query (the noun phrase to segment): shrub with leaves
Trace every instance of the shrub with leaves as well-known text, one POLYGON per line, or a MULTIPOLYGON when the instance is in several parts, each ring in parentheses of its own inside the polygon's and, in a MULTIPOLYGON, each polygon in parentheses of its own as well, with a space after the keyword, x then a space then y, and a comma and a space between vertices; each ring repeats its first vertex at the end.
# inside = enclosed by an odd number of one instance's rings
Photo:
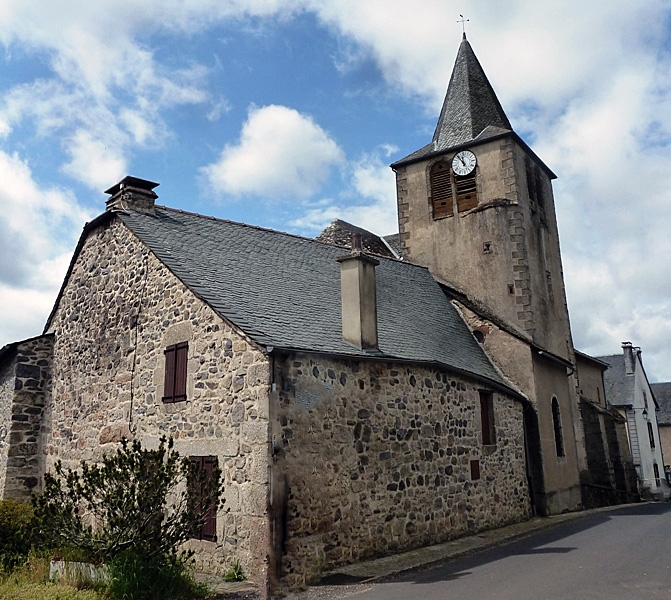
POLYGON ((0 567, 8 571, 26 559, 31 546, 30 526, 33 515, 33 510, 30 504, 11 500, 0 500, 0 567))
POLYGON ((177 557, 179 546, 201 527, 208 508, 219 506, 222 489, 220 470, 214 469, 210 477, 187 457, 181 457, 173 448, 172 439, 162 438, 156 450, 143 449, 140 442, 123 439, 118 450, 95 465, 82 462, 79 470, 64 469, 59 461, 55 467, 55 475, 47 473, 44 479, 44 492, 33 500, 36 522, 45 545, 54 548, 72 548, 82 553, 92 562, 108 563, 121 554, 130 555, 148 563, 177 557), (197 493, 190 493, 190 489, 197 489, 197 493))

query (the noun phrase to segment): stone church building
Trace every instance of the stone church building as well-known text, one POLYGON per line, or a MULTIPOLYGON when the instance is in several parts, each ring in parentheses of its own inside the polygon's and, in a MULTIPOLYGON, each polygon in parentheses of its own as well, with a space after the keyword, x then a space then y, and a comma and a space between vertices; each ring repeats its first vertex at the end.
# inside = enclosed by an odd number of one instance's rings
MULTIPOLYGON (((432 142, 392 166, 397 178, 400 252, 383 240, 371 245, 364 232, 344 236, 348 247, 278 232, 157 205, 156 183, 129 176, 108 190, 107 210, 85 226, 43 335, 0 348, 0 497, 27 498, 58 459, 70 467, 112 451, 124 435, 155 446, 162 435, 171 435, 179 452, 223 469, 226 504, 191 543, 202 569, 221 572, 236 558, 249 578, 262 586, 305 584, 336 565, 392 553, 527 519, 531 515, 580 509, 590 468, 579 404, 579 378, 568 319, 551 182, 556 177, 513 130, 469 44, 464 37, 432 142)), ((615 435, 610 443, 607 465, 628 460, 615 435)))

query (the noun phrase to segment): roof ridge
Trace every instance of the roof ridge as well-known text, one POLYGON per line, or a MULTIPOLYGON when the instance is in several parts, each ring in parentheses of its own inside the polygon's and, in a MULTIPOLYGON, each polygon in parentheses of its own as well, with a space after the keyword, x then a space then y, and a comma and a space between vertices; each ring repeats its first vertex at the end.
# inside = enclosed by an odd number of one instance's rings
MULTIPOLYGON (((208 215, 204 215, 196 212, 179 209, 156 204, 155 208, 162 209, 169 212, 173 212, 228 224, 235 225, 254 230, 286 236, 304 241, 311 242, 318 244, 347 249, 351 249, 347 246, 344 246, 288 232, 279 230, 222 218, 208 215)), ((394 258, 373 253, 367 253, 397 262, 400 262, 424 269, 425 267, 399 259, 394 258)), ((372 233, 355 225, 348 223, 354 227, 372 233)), ((373 234, 380 238, 377 234, 373 234)))

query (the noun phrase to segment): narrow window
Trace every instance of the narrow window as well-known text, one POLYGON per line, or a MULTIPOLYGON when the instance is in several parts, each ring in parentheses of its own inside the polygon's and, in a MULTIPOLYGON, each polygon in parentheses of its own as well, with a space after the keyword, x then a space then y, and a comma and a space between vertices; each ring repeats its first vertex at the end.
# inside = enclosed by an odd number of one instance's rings
POLYGON ((188 484, 189 499, 191 506, 202 518, 202 526, 192 533, 192 538, 210 541, 216 541, 216 500, 208 493, 211 489, 213 473, 218 467, 216 456, 189 456, 193 468, 190 471, 188 484))
POLYGON ((648 401, 646 392, 644 390, 643 394, 644 404, 644 408, 647 409, 648 409, 648 401))
POLYGON ((652 424, 648 421, 647 426, 648 432, 650 445, 651 449, 655 449, 655 444, 654 433, 652 424))
POLYGON ((441 161, 431 166, 430 177, 431 195, 433 214, 434 220, 454 215, 453 202, 453 198, 450 167, 447 162, 441 161))
POLYGON ((458 212, 463 212, 475 208, 478 204, 476 188, 476 183, 475 170, 470 174, 463 177, 455 175, 455 183, 457 198, 457 208, 458 212))
POLYGON ((533 170, 533 166, 528 156, 525 161, 525 167, 527 186, 527 190, 530 202, 530 206, 533 211, 537 211, 536 196, 536 181, 533 170))
POLYGON ((660 480, 660 476, 659 469, 657 463, 653 463, 654 477, 655 475, 656 485, 659 488, 661 484, 660 480))
POLYGON ((471 473, 471 480, 478 480, 481 478, 480 469, 480 461, 476 459, 470 461, 471 473))
POLYGON ((484 391, 479 391, 480 399, 481 420, 482 434, 482 441, 483 445, 496 445, 496 436, 494 418, 493 397, 492 393, 484 391))
POLYGON ((167 347, 165 351, 165 372, 163 402, 170 403, 186 400, 186 380, 187 370, 188 348, 187 342, 183 342, 178 344, 167 347))
POLYGON ((552 413, 554 429, 554 433, 556 449, 556 453, 559 458, 565 456, 562 430, 559 405, 557 398, 553 396, 552 401, 552 413))

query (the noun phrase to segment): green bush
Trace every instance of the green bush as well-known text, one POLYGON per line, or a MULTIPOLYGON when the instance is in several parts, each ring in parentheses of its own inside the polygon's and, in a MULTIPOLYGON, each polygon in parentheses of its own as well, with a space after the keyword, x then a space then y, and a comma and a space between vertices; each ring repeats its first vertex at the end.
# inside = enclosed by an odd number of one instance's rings
POLYGON ((149 560, 131 553, 125 553, 117 556, 109 563, 110 583, 108 589, 110 596, 116 600, 178 600, 205 597, 208 591, 207 586, 196 582, 188 565, 183 558, 174 556, 167 559, 159 557, 149 560))
POLYGON ((43 494, 34 498, 35 520, 44 545, 53 548, 75 549, 90 562, 107 564, 121 554, 130 554, 144 559, 149 563, 160 558, 176 557, 180 545, 202 526, 207 507, 219 505, 222 489, 219 469, 214 469, 209 479, 204 470, 172 449, 172 440, 162 438, 156 450, 143 449, 139 441, 129 442, 125 438, 116 453, 105 457, 100 464, 89 464, 82 461, 80 470, 64 469, 59 461, 55 466, 56 475, 45 474, 43 494), (189 493, 189 487, 199 490, 197 494, 189 493))
POLYGON ((33 509, 30 504, 9 500, 1 500, 0 505, 0 567, 8 571, 26 560, 31 546, 31 524, 33 517, 33 509))

